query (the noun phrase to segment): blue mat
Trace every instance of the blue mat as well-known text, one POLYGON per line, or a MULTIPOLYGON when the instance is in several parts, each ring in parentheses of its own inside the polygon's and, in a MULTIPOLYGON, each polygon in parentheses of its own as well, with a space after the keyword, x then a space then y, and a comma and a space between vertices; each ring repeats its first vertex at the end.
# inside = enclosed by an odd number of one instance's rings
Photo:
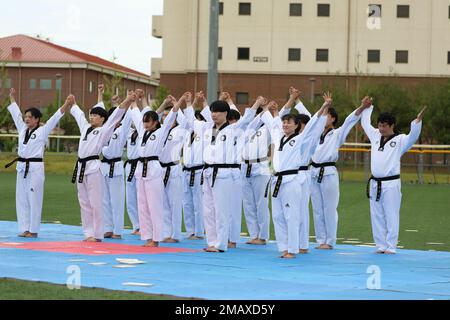
MULTIPOLYGON (((224 253, 187 252, 179 253, 107 255, 96 256, 7 248, 0 248, 0 277, 65 284, 69 275, 66 268, 76 264, 81 270, 81 286, 169 295, 210 299, 238 300, 243 299, 272 299, 276 300, 331 299, 450 299, 450 252, 437 252, 410 250, 398 250, 398 255, 377 255, 374 248, 349 245, 338 245, 335 250, 330 251, 310 249, 310 253, 288 260, 280 259, 274 241, 265 246, 246 245, 243 238, 236 248, 224 253), (380 269, 380 289, 368 289, 368 279, 375 276, 367 272, 370 265, 380 269), (147 262, 132 268, 113 268, 120 263, 114 260, 118 258, 136 258, 147 262), (151 287, 127 286, 126 282, 149 283, 151 287), (69 262, 73 259, 87 259, 83 262, 69 262), (93 262, 107 262, 103 265, 89 265, 93 262)), ((11 242, 27 242, 80 241, 84 238, 80 227, 55 224, 42 224, 40 239, 17 238, 17 222, 0 222, 0 243, 11 242)), ((177 244, 162 244, 162 246, 201 250, 205 245, 204 241, 184 240, 177 244)), ((140 246, 143 242, 138 237, 126 234, 123 240, 105 240, 109 242, 140 246)))

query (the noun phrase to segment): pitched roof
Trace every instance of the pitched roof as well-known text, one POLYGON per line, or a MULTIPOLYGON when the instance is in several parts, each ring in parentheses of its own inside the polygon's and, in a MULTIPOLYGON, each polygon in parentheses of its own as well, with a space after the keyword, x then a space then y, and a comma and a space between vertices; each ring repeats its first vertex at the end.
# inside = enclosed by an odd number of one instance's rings
POLYGON ((0 38, 0 61, 23 62, 40 62, 63 63, 89 63, 98 65, 107 68, 119 71, 125 73, 150 78, 150 76, 140 72, 95 56, 68 48, 40 39, 24 35, 15 35, 11 36, 0 38))

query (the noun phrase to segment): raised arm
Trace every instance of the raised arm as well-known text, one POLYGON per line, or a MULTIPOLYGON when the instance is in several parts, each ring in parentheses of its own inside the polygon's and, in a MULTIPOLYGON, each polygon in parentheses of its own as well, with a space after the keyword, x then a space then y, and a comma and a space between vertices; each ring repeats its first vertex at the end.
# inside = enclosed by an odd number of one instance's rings
POLYGON ((361 125, 364 131, 368 137, 370 141, 377 139, 379 132, 379 130, 375 128, 371 125, 371 115, 373 111, 373 105, 371 105, 371 106, 363 110, 361 116, 361 125))
POLYGON ((23 117, 19 107, 16 102, 15 99, 15 90, 16 89, 12 88, 10 89, 10 93, 9 95, 11 104, 8 106, 8 110, 10 113, 13 119, 14 123, 16 127, 19 132, 23 130, 26 126, 23 120, 23 117))
POLYGON ((284 115, 285 115, 290 113, 293 105, 294 105, 296 100, 299 98, 300 92, 300 91, 295 88, 291 86, 289 89, 289 98, 288 100, 279 112, 279 115, 281 119, 284 115))
POLYGON ((416 119, 411 122, 411 126, 410 133, 402 138, 401 143, 401 153, 403 154, 410 149, 417 140, 421 132, 423 115, 427 107, 425 106, 420 112, 417 117, 416 119))
POLYGON ((254 118, 256 114, 256 112, 259 107, 267 104, 267 99, 261 96, 259 96, 251 108, 246 110, 244 114, 237 122, 232 125, 235 129, 245 130, 248 125, 254 118))
POLYGON ((349 133, 356 123, 360 120, 362 112, 370 107, 372 103, 372 101, 369 97, 365 97, 361 102, 361 105, 348 116, 346 118, 343 124, 338 130, 340 131, 339 140, 339 146, 340 146, 345 143, 345 141, 349 133))
POLYGON ((103 102, 104 86, 103 84, 99 84, 98 87, 98 98, 97 102, 99 103, 103 102))
POLYGON ((73 95, 69 95, 66 99, 64 104, 57 110, 53 116, 49 118, 45 125, 43 127, 43 136, 46 138, 57 125, 60 120, 65 113, 72 108, 72 107, 75 103, 75 98, 73 95))

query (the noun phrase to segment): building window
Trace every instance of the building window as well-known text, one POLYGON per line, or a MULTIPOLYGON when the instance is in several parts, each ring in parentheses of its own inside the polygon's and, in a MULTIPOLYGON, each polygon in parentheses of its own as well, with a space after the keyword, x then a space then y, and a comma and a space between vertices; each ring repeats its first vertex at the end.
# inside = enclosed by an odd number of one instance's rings
POLYGON ((330 4, 318 4, 317 11, 317 15, 320 17, 329 17, 330 15, 330 4))
POLYGON ((222 47, 218 47, 218 60, 222 60, 222 47))
POLYGON ((316 61, 319 62, 327 62, 328 60, 328 56, 329 54, 328 49, 317 49, 316 52, 316 61))
POLYGON ((55 87, 57 90, 61 90, 62 86, 62 79, 56 79, 55 83, 55 87))
POLYGON ((239 3, 239 15, 251 15, 251 3, 239 3))
POLYGON ((236 103, 238 104, 242 104, 247 105, 249 102, 249 94, 245 92, 237 92, 236 95, 236 103))
POLYGON ((93 91, 94 85, 93 81, 89 81, 88 88, 89 93, 92 93, 93 91))
POLYGON ((290 16, 302 16, 302 4, 300 3, 290 3, 290 16))
POLYGON ((224 4, 223 2, 219 2, 219 15, 223 15, 224 9, 224 4))
POLYGON ((29 82, 29 89, 36 89, 36 79, 30 79, 29 82))
POLYGON ((241 47, 239 48, 238 49, 238 60, 249 60, 250 52, 250 48, 245 48, 241 47))
POLYGON ((397 18, 409 18, 410 12, 409 13, 410 6, 408 5, 397 5, 397 18))
POLYGON ((48 90, 52 89, 52 80, 48 79, 40 79, 40 83, 39 86, 41 90, 48 90))
POLYGON ((301 59, 301 49, 299 48, 289 48, 288 51, 288 61, 300 61, 301 59))
POLYGON ((406 50, 397 50, 396 53, 396 63, 408 63, 408 51, 406 50))
POLYGON ((450 7, 449 5, 448 16, 450 20, 450 7))
POLYGON ((368 50, 368 55, 367 62, 370 63, 379 63, 380 61, 380 50, 368 50))
POLYGON ((450 51, 448 51, 447 58, 447 63, 450 64, 450 51))
POLYGON ((6 78, 3 83, 1 78, 0 81, 0 88, 4 88, 8 89, 12 87, 12 80, 10 78, 6 78))
POLYGON ((377 18, 381 17, 382 7, 382 5, 380 4, 369 4, 368 12, 368 16, 372 18, 377 18))

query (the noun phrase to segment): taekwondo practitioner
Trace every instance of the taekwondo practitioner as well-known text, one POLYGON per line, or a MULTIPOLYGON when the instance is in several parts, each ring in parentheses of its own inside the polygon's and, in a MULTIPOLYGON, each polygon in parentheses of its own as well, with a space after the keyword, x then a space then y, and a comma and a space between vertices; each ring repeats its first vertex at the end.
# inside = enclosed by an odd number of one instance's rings
MULTIPOLYGON (((265 109, 266 112, 261 116, 263 121, 270 129, 272 139, 275 145, 273 160, 274 173, 272 181, 267 184, 266 195, 267 196, 269 186, 271 186, 272 194, 272 212, 278 249, 282 253, 281 258, 294 258, 299 251, 299 234, 301 203, 301 199, 304 195, 302 189, 306 187, 307 181, 304 176, 298 174, 301 161, 301 156, 306 150, 313 136, 318 135, 322 132, 325 125, 327 109, 331 103, 331 96, 328 94, 324 94, 324 104, 319 110, 311 119, 305 127, 302 133, 299 134, 299 118, 290 114, 284 115, 282 119, 279 118, 277 109, 272 109, 273 115, 265 109)), ((295 97, 291 94, 289 99, 295 102, 295 97)))
POLYGON ((317 147, 312 157, 311 167, 311 200, 312 204, 316 242, 320 244, 315 248, 328 250, 333 249, 336 243, 337 236, 338 214, 337 209, 339 201, 339 177, 336 165, 339 155, 339 149, 344 143, 348 134, 361 117, 361 114, 365 107, 362 105, 351 113, 345 120, 341 127, 336 128, 338 120, 338 115, 334 108, 329 108, 328 117, 325 129, 321 136, 317 147))
POLYGON ((254 117, 257 109, 262 102, 259 98, 252 108, 247 110, 242 118, 237 122, 233 124, 228 123, 227 118, 230 108, 229 104, 225 101, 218 100, 212 103, 210 108, 203 108, 202 114, 208 122, 194 122, 194 132, 203 139, 204 147, 204 153, 205 167, 202 174, 203 190, 203 210, 207 244, 209 246, 203 250, 210 252, 223 252, 227 250, 230 231, 230 219, 232 215, 232 210, 237 206, 232 204, 235 199, 235 194, 234 181, 240 177, 240 165, 236 163, 236 138, 243 134, 243 130, 254 117))
MULTIPOLYGON (((104 238, 121 239, 124 226, 125 189, 124 178, 124 171, 122 157, 131 120, 127 112, 122 122, 118 121, 115 126, 112 136, 107 145, 102 148, 101 171, 103 178, 103 208, 104 232, 104 238)), ((103 103, 104 86, 99 84, 98 91, 98 103, 103 103)), ((117 107, 113 106, 108 112, 108 117, 110 117, 117 107)))
POLYGON ((70 112, 77 122, 81 135, 79 143, 78 154, 78 159, 74 171, 72 179, 73 184, 77 181, 78 196, 81 212, 81 216, 83 231, 87 242, 101 242, 104 236, 104 225, 102 209, 102 200, 103 190, 99 156, 103 147, 110 139, 113 134, 116 125, 125 113, 127 109, 136 98, 134 92, 130 91, 124 101, 114 111, 109 117, 102 103, 98 104, 91 109, 89 115, 89 122, 87 121, 84 113, 77 105, 73 105, 70 112))
POLYGON ((44 149, 47 143, 49 135, 67 110, 71 107, 74 102, 74 97, 69 95, 64 104, 43 126, 40 126, 41 112, 36 108, 30 108, 25 110, 23 118, 20 109, 15 100, 15 88, 10 88, 10 100, 11 104, 8 108, 18 132, 19 136, 18 141, 18 157, 4 167, 7 168, 17 161, 16 198, 16 208, 19 232, 18 237, 37 238, 40 228, 43 199, 44 184, 45 176, 43 159, 44 149))
POLYGON ((363 128, 371 143, 371 171, 372 175, 369 180, 367 186, 367 195, 370 199, 370 206, 372 229, 374 240, 377 247, 377 253, 383 254, 395 254, 398 241, 399 227, 399 217, 401 202, 400 160, 401 156, 411 148, 418 138, 420 134, 422 125, 422 120, 426 107, 421 110, 416 119, 411 122, 410 134, 399 134, 395 128, 396 120, 391 114, 387 113, 380 114, 377 121, 377 129, 372 127, 370 119, 373 110, 372 99, 366 96, 363 100, 363 105, 369 106, 362 114, 361 123, 363 128))
POLYGON ((194 132, 192 125, 195 121, 205 121, 204 117, 200 114, 200 110, 194 110, 194 108, 206 107, 207 103, 203 92, 201 91, 195 94, 193 106, 187 105, 187 108, 184 110, 185 116, 191 125, 185 137, 183 148, 183 205, 184 221, 187 234, 189 235, 187 239, 192 240, 200 240, 204 238, 203 209, 203 193, 201 183, 201 174, 204 166, 203 155, 203 142, 198 135, 194 132))
MULTIPOLYGON (((180 161, 181 157, 181 151, 183 147, 183 141, 188 133, 187 128, 188 124, 181 108, 176 115, 176 120, 172 122, 171 127, 165 140, 163 146, 159 159, 164 172, 163 180, 164 184, 164 214, 163 243, 178 243, 181 239, 182 217, 182 210, 183 192, 181 192, 183 187, 182 174, 182 169, 180 161)), ((180 100, 190 106, 192 103, 192 94, 189 92, 185 92, 180 100)), ((159 115, 160 119, 163 115, 162 111, 159 115)))
POLYGON ((139 222, 140 226, 141 239, 145 241, 144 247, 159 247, 159 242, 163 240, 164 214, 164 181, 163 183, 164 171, 160 164, 159 159, 164 143, 168 136, 180 106, 184 101, 183 96, 178 103, 174 97, 168 96, 157 111, 147 111, 143 116, 137 107, 133 106, 130 110, 133 121, 138 132, 139 160, 135 174, 136 178, 139 222), (160 125, 158 113, 170 104, 174 106, 167 116, 163 124, 160 125))

